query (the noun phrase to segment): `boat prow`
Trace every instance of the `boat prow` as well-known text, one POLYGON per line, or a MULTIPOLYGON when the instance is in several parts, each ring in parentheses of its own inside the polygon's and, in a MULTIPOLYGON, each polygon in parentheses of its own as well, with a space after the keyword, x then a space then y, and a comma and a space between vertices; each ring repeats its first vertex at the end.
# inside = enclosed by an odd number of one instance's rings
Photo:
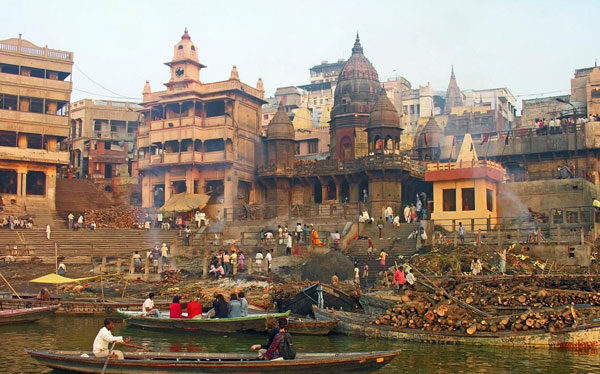
POLYGON ((61 305, 54 305, 52 306, 48 306, 14 309, 4 310, 0 311, 0 324, 7 324, 22 323, 33 322, 49 316, 53 315, 60 306, 61 305))

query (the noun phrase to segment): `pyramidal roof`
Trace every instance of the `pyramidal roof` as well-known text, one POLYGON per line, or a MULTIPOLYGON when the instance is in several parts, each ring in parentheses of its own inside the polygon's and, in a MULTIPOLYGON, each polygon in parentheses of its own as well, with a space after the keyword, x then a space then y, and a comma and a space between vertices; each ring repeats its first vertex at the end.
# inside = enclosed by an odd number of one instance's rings
POLYGON ((375 127, 380 127, 384 126, 389 127, 399 127, 399 120, 398 113, 395 107, 387 95, 384 90, 381 90, 379 97, 376 102, 373 108, 369 117, 369 121, 368 125, 370 128, 375 127))
POLYGON ((295 132, 293 124, 285 110, 285 103, 281 102, 277 111, 275 115, 271 120, 267 128, 267 140, 275 139, 288 140, 288 139, 295 140, 295 132))
POLYGON ((460 107, 464 105, 463 95, 457 83, 456 78, 454 72, 453 65, 452 67, 450 81, 447 89, 446 96, 445 113, 448 115, 453 107, 460 107))

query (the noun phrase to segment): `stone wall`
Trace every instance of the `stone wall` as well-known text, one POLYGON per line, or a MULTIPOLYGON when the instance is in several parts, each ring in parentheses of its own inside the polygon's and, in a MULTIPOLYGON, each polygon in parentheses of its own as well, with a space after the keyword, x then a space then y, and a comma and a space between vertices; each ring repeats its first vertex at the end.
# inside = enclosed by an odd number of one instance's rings
POLYGON ((573 179, 561 179, 506 183, 500 184, 498 190, 498 202, 499 216, 504 217, 514 217, 526 214, 529 207, 536 212, 544 212, 553 209, 559 209, 577 207, 591 207, 593 200, 598 198, 599 194, 598 187, 582 178, 575 178, 573 179))

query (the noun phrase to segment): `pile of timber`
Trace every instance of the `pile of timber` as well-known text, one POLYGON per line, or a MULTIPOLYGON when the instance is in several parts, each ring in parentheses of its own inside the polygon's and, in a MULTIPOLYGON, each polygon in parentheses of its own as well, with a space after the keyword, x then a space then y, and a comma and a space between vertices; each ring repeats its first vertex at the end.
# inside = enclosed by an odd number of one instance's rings
POLYGON ((596 312, 592 310, 582 310, 576 311, 573 305, 555 309, 543 309, 528 311, 517 315, 497 316, 490 316, 484 317, 464 308, 457 304, 451 299, 444 297, 441 292, 431 295, 409 291, 402 296, 402 302, 387 310, 385 314, 376 318, 371 324, 390 326, 398 328, 418 329, 435 332, 444 331, 457 331, 465 334, 472 335, 476 332, 490 332, 540 330, 554 332, 570 327, 575 328, 584 321, 593 318, 596 312))
POLYGON ((145 215, 145 213, 141 208, 130 206, 116 206, 105 209, 89 209, 84 211, 84 222, 87 224, 95 222, 98 228, 111 228, 128 229, 136 227, 142 222, 145 215))

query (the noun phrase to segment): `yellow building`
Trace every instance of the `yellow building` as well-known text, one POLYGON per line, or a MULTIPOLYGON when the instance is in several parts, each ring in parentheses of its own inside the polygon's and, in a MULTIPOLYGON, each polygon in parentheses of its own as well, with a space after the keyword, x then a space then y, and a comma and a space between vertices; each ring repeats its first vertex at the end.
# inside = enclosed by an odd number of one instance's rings
POLYGON ((71 82, 66 80, 72 73, 73 53, 39 47, 19 37, 0 41, 0 193, 6 201, 13 200, 22 205, 46 205, 54 209, 57 167, 69 165, 69 152, 59 150, 59 143, 69 136, 69 123, 66 109, 70 100, 72 88, 71 82))
POLYGON ((503 182, 506 171, 500 164, 489 161, 479 160, 470 134, 466 134, 456 161, 447 163, 429 163, 425 175, 425 180, 433 183, 433 209, 430 217, 435 223, 449 230, 455 229, 460 221, 467 229, 473 224, 481 225, 489 219, 491 224, 495 224, 498 218, 497 199, 497 190, 498 184, 503 182))

